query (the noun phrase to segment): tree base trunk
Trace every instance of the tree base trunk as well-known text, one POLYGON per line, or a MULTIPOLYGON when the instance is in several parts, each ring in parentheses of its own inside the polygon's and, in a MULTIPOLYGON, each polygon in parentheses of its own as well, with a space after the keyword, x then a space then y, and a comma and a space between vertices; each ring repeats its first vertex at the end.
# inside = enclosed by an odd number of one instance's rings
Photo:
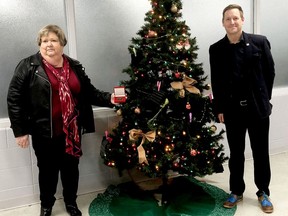
POLYGON ((168 204, 169 202, 169 185, 173 182, 173 178, 178 176, 180 175, 169 176, 166 174, 161 177, 157 178, 151 178, 143 181, 139 181, 137 182, 129 171, 128 169, 128 173, 132 181, 142 190, 151 192, 157 201, 159 206, 164 206, 168 204))

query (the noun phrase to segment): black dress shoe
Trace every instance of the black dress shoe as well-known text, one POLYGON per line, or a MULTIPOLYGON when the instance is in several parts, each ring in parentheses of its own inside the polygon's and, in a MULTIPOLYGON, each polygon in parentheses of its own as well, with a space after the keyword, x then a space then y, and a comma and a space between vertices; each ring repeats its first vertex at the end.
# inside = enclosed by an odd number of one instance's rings
POLYGON ((52 210, 52 208, 47 208, 41 207, 40 214, 40 216, 51 216, 52 210))
POLYGON ((67 204, 66 207, 67 212, 71 215, 69 216, 82 216, 82 213, 78 208, 76 204, 75 205, 67 204))

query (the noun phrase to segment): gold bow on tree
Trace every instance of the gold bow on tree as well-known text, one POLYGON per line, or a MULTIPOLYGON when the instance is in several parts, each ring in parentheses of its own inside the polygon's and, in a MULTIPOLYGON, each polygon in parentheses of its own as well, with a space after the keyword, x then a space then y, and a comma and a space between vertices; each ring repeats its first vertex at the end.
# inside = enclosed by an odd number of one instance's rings
POLYGON ((193 85, 197 83, 197 81, 193 79, 186 76, 185 76, 182 82, 180 81, 175 81, 170 83, 170 84, 173 89, 180 90, 179 92, 179 96, 183 98, 185 97, 185 90, 186 90, 191 93, 197 94, 201 94, 200 93, 199 89, 194 86, 193 85))
POLYGON ((137 148, 138 153, 139 161, 140 164, 144 162, 145 163, 148 165, 148 162, 146 158, 146 155, 144 147, 142 146, 144 143, 146 139, 150 142, 153 142, 155 140, 156 132, 154 131, 150 131, 146 133, 143 133, 142 130, 138 129, 131 129, 129 132, 129 139, 133 141, 137 141, 139 137, 142 137, 142 139, 141 143, 137 148))

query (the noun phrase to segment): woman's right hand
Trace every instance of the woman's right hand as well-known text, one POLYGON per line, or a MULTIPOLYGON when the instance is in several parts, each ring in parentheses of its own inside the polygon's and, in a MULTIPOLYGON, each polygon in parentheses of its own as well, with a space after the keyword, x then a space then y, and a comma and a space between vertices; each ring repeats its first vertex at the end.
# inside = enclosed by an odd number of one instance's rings
POLYGON ((23 136, 17 137, 16 138, 16 142, 19 146, 19 147, 23 148, 27 148, 29 145, 29 136, 28 134, 23 136))

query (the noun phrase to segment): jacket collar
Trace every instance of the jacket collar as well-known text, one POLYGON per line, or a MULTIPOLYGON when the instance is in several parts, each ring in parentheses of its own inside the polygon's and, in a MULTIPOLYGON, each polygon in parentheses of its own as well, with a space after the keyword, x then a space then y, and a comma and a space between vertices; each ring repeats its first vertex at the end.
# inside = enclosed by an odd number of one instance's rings
POLYGON ((255 43, 253 39, 253 35, 252 34, 244 33, 243 34, 244 41, 245 43, 245 47, 247 58, 251 58, 251 57, 259 55, 259 54, 261 51, 255 44, 255 43))
POLYGON ((30 61, 30 65, 33 66, 37 66, 41 65, 42 59, 40 52, 35 53, 37 54, 31 56, 30 61))
MULTIPOLYGON (((244 43, 245 41, 244 35, 246 35, 246 33, 242 31, 241 37, 240 38, 239 43, 244 43)), ((230 42, 228 38, 227 33, 223 39, 226 44, 230 44, 230 42)))
MULTIPOLYGON (((39 51, 38 52, 30 57, 30 66, 35 68, 35 73, 47 79, 48 79, 48 77, 45 71, 44 72, 44 67, 42 61, 43 57, 41 55, 39 51)), ((64 55, 68 60, 71 68, 75 69, 75 72, 77 72, 77 67, 82 67, 82 66, 78 60, 73 59, 70 57, 64 54, 64 55)))

